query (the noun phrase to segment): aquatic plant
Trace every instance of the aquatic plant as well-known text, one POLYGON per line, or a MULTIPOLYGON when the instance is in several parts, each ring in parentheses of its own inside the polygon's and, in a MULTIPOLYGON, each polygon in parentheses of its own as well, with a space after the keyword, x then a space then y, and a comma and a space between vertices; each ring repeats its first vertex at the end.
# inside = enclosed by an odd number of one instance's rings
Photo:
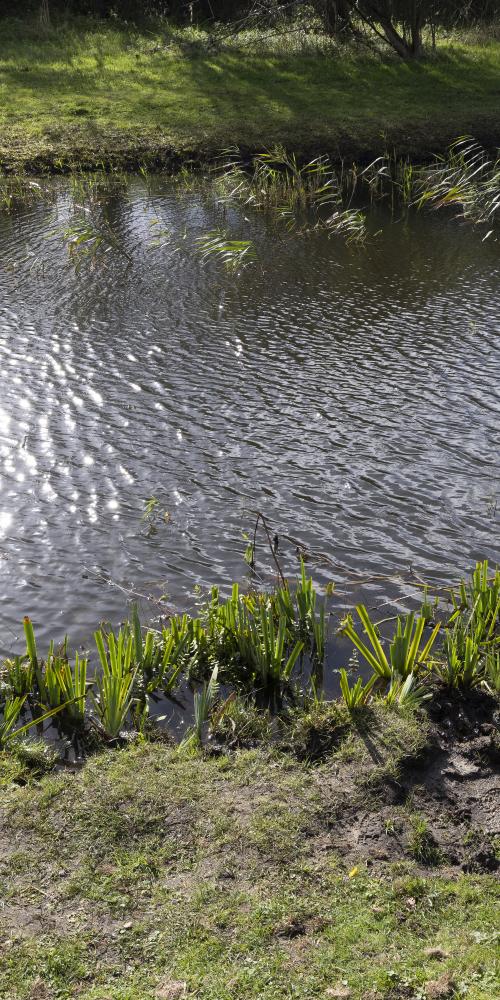
POLYGON ((219 690, 218 673, 218 667, 215 666, 208 682, 203 685, 202 690, 194 693, 194 725, 188 732, 181 743, 181 748, 195 748, 202 745, 203 733, 203 728, 207 724, 219 690))
POLYGON ((424 621, 428 625, 433 623, 435 619, 435 616, 439 606, 439 600, 437 596, 432 604, 429 600, 428 595, 429 587, 424 585, 424 591, 423 600, 420 608, 419 615, 424 621))
POLYGON ((407 160, 398 159, 388 153, 377 158, 362 171, 360 178, 368 185, 372 199, 389 196, 394 203, 419 209, 426 208, 437 210, 448 208, 458 209, 459 217, 475 225, 492 226, 483 239, 492 236, 500 218, 500 156, 492 157, 471 137, 461 137, 451 143, 444 155, 435 157, 430 163, 423 166, 413 165, 407 160))
POLYGON ((96 682, 97 694, 91 692, 91 696, 100 725, 107 738, 116 739, 124 728, 127 716, 132 705, 135 673, 121 675, 109 670, 98 677, 96 682))
POLYGON ((36 642, 33 626, 29 616, 24 616, 23 625, 27 647, 27 655, 34 670, 36 670, 38 666, 38 660, 36 642))
POLYGON ((57 191, 54 185, 48 185, 29 177, 17 173, 13 175, 4 175, 0 177, 0 210, 7 212, 14 212, 39 202, 47 203, 55 198, 57 191))
MULTIPOLYGON (((273 713, 281 717, 298 706, 319 708, 324 704, 323 667, 326 655, 327 622, 325 597, 321 600, 302 559, 299 578, 292 584, 285 579, 276 555, 277 545, 269 536, 281 582, 270 592, 254 590, 244 594, 235 583, 227 600, 221 600, 219 589, 214 587, 196 615, 172 615, 164 628, 142 628, 137 609, 117 633, 100 628, 95 634, 98 663, 94 680, 88 679, 88 661, 77 653, 71 662, 66 638, 57 649, 51 641, 46 657, 40 656, 31 619, 25 617, 26 654, 5 660, 0 670, 0 699, 4 704, 0 737, 4 742, 59 712, 66 731, 84 729, 89 708, 91 721, 110 739, 116 739, 130 723, 146 731, 151 698, 161 693, 171 696, 182 681, 194 689, 194 725, 186 738, 190 746, 200 745, 204 726, 211 720, 214 732, 232 732, 236 743, 245 726, 244 714, 261 714, 268 722, 273 713), (16 730, 17 721, 25 706, 33 716, 30 722, 16 730), (219 682, 230 689, 213 714, 219 682)), ((426 639, 423 632, 431 614, 437 618, 439 603, 431 604, 425 588, 421 614, 398 617, 392 635, 384 639, 363 604, 355 609, 364 631, 358 633, 349 614, 338 631, 349 639, 373 672, 368 679, 358 676, 351 682, 346 669, 340 672, 340 693, 349 713, 371 702, 413 711, 442 687, 467 690, 479 686, 494 694, 500 691, 499 571, 490 574, 487 562, 478 563, 469 581, 452 593, 453 611, 445 625, 443 647, 435 646, 442 621, 435 622, 426 639)))
POLYGON ((434 664, 434 671, 443 684, 452 688, 469 688, 477 686, 483 682, 485 675, 484 655, 479 644, 469 632, 467 622, 460 618, 455 621, 454 628, 447 631, 444 638, 444 651, 446 658, 444 662, 438 661, 434 664))
POLYGON ((140 666, 142 674, 146 682, 146 687, 149 692, 161 690, 165 694, 171 693, 175 688, 184 663, 184 655, 189 639, 189 629, 178 638, 171 632, 164 630, 160 641, 155 641, 152 632, 147 632, 144 644, 144 656, 140 666))
POLYGON ((325 658, 326 648, 326 622, 325 617, 326 613, 325 604, 323 601, 320 607, 319 614, 314 616, 311 623, 312 637, 312 656, 314 661, 319 664, 323 664, 325 658))
POLYGON ((484 682, 487 688, 494 694, 500 695, 500 651, 488 651, 485 658, 485 672, 484 682))
POLYGON ((314 610, 314 602, 310 596, 311 603, 301 619, 292 591, 285 587, 268 594, 256 593, 242 595, 236 583, 229 599, 221 603, 217 588, 212 591, 210 601, 201 609, 200 620, 203 624, 203 650, 206 664, 218 663, 221 670, 221 677, 277 704, 282 700, 289 686, 294 666, 307 644, 318 658, 324 654, 325 619, 323 610, 311 620, 310 615, 314 610))
POLYGON ((86 689, 86 680, 87 660, 76 653, 74 668, 69 665, 66 640, 60 653, 54 652, 54 644, 50 644, 47 656, 37 669, 37 683, 41 702, 54 708, 73 698, 75 699, 72 709, 74 718, 83 718, 86 689))
POLYGON ((404 680, 396 677, 392 678, 391 683, 387 691, 383 697, 384 704, 415 709, 421 705, 423 701, 431 697, 429 690, 423 685, 418 685, 416 674, 410 672, 404 680))
POLYGON ((262 641, 258 631, 262 623, 262 615, 277 624, 281 618, 285 626, 285 646, 292 641, 292 636, 286 616, 280 612, 277 601, 278 592, 241 594, 239 584, 233 584, 231 595, 226 601, 221 601, 218 588, 213 588, 209 600, 201 609, 199 619, 194 621, 201 632, 196 644, 202 652, 205 667, 217 662, 221 670, 221 677, 240 685, 252 686, 252 680, 255 663, 261 652, 262 641))
POLYGON ((185 661, 185 654, 192 636, 187 616, 180 620, 174 618, 169 629, 164 629, 160 632, 148 629, 143 637, 137 606, 134 606, 132 621, 134 640, 133 658, 139 680, 145 692, 150 694, 159 691, 168 694, 174 690, 185 661))
POLYGON ((492 639, 499 621, 500 609, 500 570, 498 569, 490 577, 488 560, 477 563, 468 584, 462 579, 458 593, 450 592, 454 608, 454 613, 449 621, 452 622, 466 610, 470 611, 468 626, 469 631, 474 634, 478 642, 486 642, 492 639))
POLYGON ((231 239, 225 230, 214 230, 197 237, 195 241, 196 250, 203 264, 213 258, 219 259, 227 270, 234 273, 242 270, 256 260, 256 253, 254 244, 252 240, 241 240, 231 239))
POLYGON ((318 666, 324 662, 326 643, 326 610, 324 598, 318 606, 318 593, 314 587, 312 577, 307 576, 303 559, 301 559, 301 570, 300 577, 293 588, 287 585, 277 589, 273 598, 278 614, 283 614, 286 619, 290 635, 302 640, 305 647, 309 648, 312 658, 318 666))
POLYGON ((319 156, 303 165, 299 164, 297 157, 280 146, 254 155, 250 167, 245 163, 237 149, 229 150, 221 156, 221 162, 217 168, 219 197, 220 203, 226 205, 239 203, 259 211, 264 211, 285 223, 287 229, 303 233, 320 228, 332 234, 340 235, 348 242, 363 242, 367 237, 366 221, 363 213, 343 204, 343 179, 338 176, 328 156, 319 156))
POLYGON ((386 153, 378 157, 360 172, 359 177, 361 183, 368 186, 371 202, 390 198, 392 210, 397 206, 411 207, 415 197, 415 179, 418 168, 409 161, 389 153, 386 153))
POLYGON ((270 694, 273 699, 281 699, 284 687, 289 683, 294 666, 304 647, 304 643, 298 639, 289 653, 287 647, 287 620, 281 616, 276 627, 273 608, 261 603, 258 616, 247 618, 247 629, 240 633, 239 648, 246 662, 251 666, 253 684, 270 694))
POLYGON ((55 655, 50 649, 46 662, 43 677, 43 699, 50 706, 55 708, 64 704, 68 704, 68 713, 73 723, 83 725, 85 711, 85 703, 88 683, 87 678, 87 671, 88 661, 86 657, 81 657, 76 651, 74 665, 70 663, 65 650, 62 656, 55 655))
POLYGON ((350 615, 342 630, 343 634, 347 636, 379 677, 389 680, 396 674, 405 678, 428 660, 440 628, 440 623, 436 624, 428 640, 421 649, 421 641, 426 621, 422 617, 415 620, 415 614, 406 615, 404 621, 398 617, 396 630, 390 642, 390 656, 386 655, 376 627, 372 622, 365 606, 360 604, 355 607, 370 644, 368 647, 355 631, 350 615))
POLYGON ((371 678, 364 684, 360 676, 352 687, 350 686, 349 679, 346 670, 342 669, 340 672, 340 687, 342 696, 350 713, 366 705, 370 698, 374 686, 377 679, 377 673, 372 674, 371 678))
POLYGON ((133 254, 123 240, 113 212, 109 206, 119 198, 124 199, 127 193, 127 177, 121 173, 86 173, 78 172, 70 179, 71 189, 70 214, 68 222, 55 230, 55 235, 59 236, 67 248, 70 263, 78 270, 86 260, 92 265, 105 262, 107 256, 112 253, 115 257, 124 259, 129 265, 133 259, 133 254))
POLYGON ((27 696, 8 697, 3 706, 2 715, 0 719, 0 745, 4 746, 12 734, 15 725, 19 717, 27 696))
POLYGON ((118 256, 123 257, 128 263, 132 262, 133 257, 120 240, 113 226, 105 220, 96 218, 95 213, 91 214, 89 209, 83 208, 75 215, 70 223, 60 229, 59 232, 68 250, 69 259, 78 271, 85 259, 95 263, 99 256, 109 254, 112 250, 118 256))
POLYGON ((437 157, 433 163, 416 171, 416 202, 418 206, 428 205, 435 209, 451 206, 458 207, 463 218, 478 224, 494 224, 500 217, 500 158, 492 159, 478 142, 469 137, 462 137, 451 143, 445 157, 437 157))
POLYGON ((74 664, 70 663, 67 652, 67 639, 65 639, 59 651, 55 651, 54 643, 50 642, 47 656, 43 659, 39 659, 33 625, 29 617, 24 618, 24 629, 27 646, 27 660, 29 664, 29 675, 32 679, 32 688, 25 693, 35 693, 41 705, 64 711, 64 717, 70 719, 74 725, 83 725, 87 690, 87 673, 88 661, 86 657, 81 657, 76 651, 74 664))
POLYGON ((490 576, 487 560, 477 563, 468 583, 462 580, 458 592, 452 591, 451 596, 454 610, 449 620, 444 640, 445 661, 438 660, 434 666, 436 675, 442 683, 451 688, 468 688, 483 685, 495 691, 497 680, 495 669, 497 652, 495 648, 500 639, 499 631, 500 595, 500 573, 498 569, 490 576))
POLYGON ((3 684, 12 695, 18 697, 22 697, 31 693, 34 687, 35 677, 33 664, 30 658, 25 655, 18 655, 4 660, 0 669, 0 676, 3 684))
POLYGON ((212 587, 210 597, 201 607, 199 621, 205 635, 207 647, 205 651, 208 659, 212 658, 216 662, 220 664, 230 664, 237 651, 237 644, 235 633, 237 627, 238 615, 241 599, 239 585, 233 584, 230 598, 226 601, 221 602, 219 587, 212 587))
POLYGON ((119 677, 132 672, 136 650, 135 643, 135 637, 130 627, 127 625, 119 630, 117 638, 112 631, 107 633, 100 629, 94 633, 94 637, 103 673, 112 673, 119 677))
POLYGON ((212 641, 206 630, 201 618, 185 614, 171 616, 168 627, 163 630, 161 640, 165 657, 164 662, 166 669, 162 683, 162 690, 168 694, 174 690, 178 678, 183 674, 188 681, 199 680, 207 677, 217 660, 212 647, 212 641))
POLYGON ((133 700, 133 692, 137 669, 134 665, 134 637, 130 628, 120 629, 117 640, 113 632, 107 634, 100 630, 94 634, 102 671, 96 681, 96 694, 91 691, 91 697, 100 726, 107 737, 113 739, 119 736, 123 728, 133 700))
POLYGON ((0 746, 3 747, 13 740, 18 738, 26 733, 31 729, 40 725, 60 712, 68 706, 62 705, 44 712, 38 716, 32 718, 26 723, 17 729, 14 728, 19 718, 27 698, 23 697, 11 697, 6 699, 0 712, 0 746))
POLYGON ((157 692, 169 694, 174 690, 183 669, 188 673, 190 661, 193 657, 201 626, 187 615, 172 617, 168 627, 161 630, 147 629, 144 636, 136 606, 133 607, 132 623, 126 623, 119 631, 117 636, 111 631, 107 633, 101 629, 94 634, 102 673, 97 682, 100 700, 108 696, 113 698, 121 706, 126 717, 125 706, 129 692, 129 681, 132 676, 135 686, 134 695, 144 703, 145 696, 157 692), (98 685, 105 677, 107 681, 106 690, 98 685), (121 694, 122 687, 127 696, 121 694))
POLYGON ((280 703, 289 684, 293 668, 304 647, 304 642, 291 640, 288 621, 285 615, 277 613, 276 605, 272 598, 266 595, 241 599, 237 590, 233 590, 232 599, 221 606, 221 621, 223 633, 230 656, 230 675, 236 684, 245 686, 259 696, 268 699, 274 704, 280 703))
POLYGON ((428 660, 440 628, 440 623, 436 624, 428 640, 421 649, 420 645, 426 621, 422 618, 415 619, 414 614, 408 614, 404 621, 404 629, 401 618, 398 618, 396 632, 390 644, 390 652, 391 672, 396 674, 405 679, 417 669, 419 665, 425 664, 428 660))
POLYGON ((170 517, 169 511, 161 508, 160 501, 157 497, 151 496, 144 501, 144 510, 140 521, 146 525, 146 536, 151 537, 157 533, 161 524, 168 524, 170 517))
MULTIPOLYGON (((227 230, 225 215, 228 206, 236 205, 248 212, 259 212, 278 225, 281 239, 285 231, 298 236, 321 230, 350 244, 363 245, 368 240, 367 215, 353 204, 354 195, 368 190, 370 199, 390 198, 393 204, 416 208, 455 208, 462 219, 488 228, 484 240, 495 233, 500 215, 500 157, 491 156, 471 137, 461 137, 451 144, 446 154, 423 166, 417 166, 389 154, 379 157, 363 170, 354 167, 336 169, 327 155, 322 155, 302 164, 298 156, 278 145, 258 153, 249 160, 237 149, 224 150, 211 174, 213 184, 204 187, 213 208, 222 218, 205 234, 185 231, 182 244, 205 263, 211 260, 220 262, 234 276, 259 259, 254 239, 236 237, 227 230)), ((127 198, 127 177, 119 172, 86 174, 80 171, 70 176, 66 220, 52 232, 67 247, 69 264, 77 270, 84 264, 105 266, 110 259, 122 259, 128 266, 134 261, 137 248, 126 240, 116 217, 116 202, 127 198)), ((43 183, 24 176, 0 178, 0 208, 10 212, 21 206, 39 201, 49 204, 57 198, 61 188, 55 182, 43 183)), ((168 227, 155 230, 156 238, 145 245, 159 248, 172 241, 173 234, 168 227)), ((176 186, 193 185, 193 171, 186 171, 176 186)), ((161 227, 161 208, 156 204, 151 226, 161 227)), ((26 261, 31 267, 44 264, 41 254, 26 261)), ((151 188, 148 172, 144 167, 140 172, 147 186, 151 188)))

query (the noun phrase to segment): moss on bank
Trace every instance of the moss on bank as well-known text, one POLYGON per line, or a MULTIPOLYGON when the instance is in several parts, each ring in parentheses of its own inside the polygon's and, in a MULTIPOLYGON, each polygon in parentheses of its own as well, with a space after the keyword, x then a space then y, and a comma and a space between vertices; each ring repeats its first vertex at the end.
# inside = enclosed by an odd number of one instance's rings
MULTIPOLYGON (((412 1000, 466 996, 471 1000, 489 1000, 497 991, 494 967, 498 881, 481 866, 462 865, 463 874, 443 853, 428 853, 435 820, 417 791, 425 772, 408 779, 433 742, 431 730, 412 714, 381 710, 355 727, 326 706, 295 721, 290 730, 288 750, 256 749, 209 756, 187 756, 162 745, 141 743, 91 759, 80 772, 52 774, 19 788, 20 773, 7 775, 1 798, 0 932, 2 944, 0 995, 13 1000, 80 997, 84 1000, 258 1000, 309 1000, 316 997, 412 1000), (296 759, 310 730, 326 731, 330 716, 333 744, 317 765, 296 759), (383 858, 372 825, 377 816, 392 848, 383 858), (353 817, 360 832, 357 844, 352 842, 353 817), (403 790, 389 805, 388 791, 403 790)), ((471 850, 482 832, 454 817, 455 839, 471 850)), ((438 752, 458 750, 454 739, 438 752)), ((449 803, 437 798, 443 816, 449 803)), ((2 767, 12 766, 11 758, 3 758, 2 767)))
POLYGON ((0 164, 4 169, 90 167, 105 163, 134 167, 142 163, 173 166, 188 158, 207 159, 230 144, 253 150, 281 142, 304 155, 327 152, 338 158, 368 159, 388 149, 417 158, 442 150, 456 136, 470 131, 487 146, 500 142, 498 114, 500 43, 444 45, 433 58, 414 65, 357 53, 266 50, 231 46, 215 49, 205 40, 181 33, 141 31, 127 27, 85 23, 67 24, 45 32, 24 22, 2 21, 0 35, 0 164))

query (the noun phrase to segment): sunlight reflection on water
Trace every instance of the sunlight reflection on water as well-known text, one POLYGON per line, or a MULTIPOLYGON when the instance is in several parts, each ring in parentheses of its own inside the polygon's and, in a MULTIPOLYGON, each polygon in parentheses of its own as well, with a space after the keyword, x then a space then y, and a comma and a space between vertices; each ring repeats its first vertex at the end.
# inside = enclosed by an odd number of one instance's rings
MULTIPOLYGON (((292 536, 326 556, 313 572, 321 584, 350 574, 395 574, 413 564, 433 580, 454 579, 480 557, 498 558, 499 439, 500 305, 498 251, 476 233, 432 215, 394 222, 383 216, 384 232, 363 251, 347 247, 318 233, 305 239, 279 239, 262 218, 249 224, 235 214, 235 226, 251 228, 263 263, 236 279, 177 250, 174 242, 153 253, 146 245, 149 200, 139 182, 131 181, 128 191, 109 204, 122 239, 136 254, 132 267, 110 258, 105 269, 70 270, 63 246, 49 237, 59 207, 38 205, 0 223, 0 256, 10 266, 0 270, 0 575, 6 649, 26 613, 32 615, 42 640, 68 631, 74 641, 87 641, 98 619, 120 620, 126 610, 127 590, 168 598, 181 608, 192 604, 194 585, 223 584, 245 577, 242 531, 252 527, 252 510, 264 509, 280 534, 292 536), (146 499, 155 496, 163 513, 151 533, 142 519, 146 499), (25 254, 45 256, 44 269, 20 279, 25 254)), ((169 182, 158 178, 155 199, 178 234, 188 225, 214 227, 214 211, 197 193, 182 198, 169 182)), ((367 599, 380 600, 408 593, 408 586, 380 581, 364 585, 367 599)), ((295 543, 283 540, 280 550, 287 569, 297 567, 295 543)))

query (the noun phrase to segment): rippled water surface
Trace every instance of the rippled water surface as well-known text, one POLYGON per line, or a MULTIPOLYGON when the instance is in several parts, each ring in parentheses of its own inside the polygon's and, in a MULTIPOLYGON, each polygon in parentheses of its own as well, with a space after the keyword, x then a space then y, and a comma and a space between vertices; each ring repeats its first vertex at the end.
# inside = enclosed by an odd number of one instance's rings
MULTIPOLYGON (((442 216, 421 216, 393 222, 379 211, 372 227, 384 230, 365 250, 350 248, 319 233, 301 239, 279 236, 270 222, 231 217, 231 224, 257 240, 260 263, 235 279, 214 263, 204 267, 186 247, 185 233, 205 231, 218 223, 214 208, 200 192, 180 193, 172 182, 156 181, 153 201, 139 181, 109 198, 105 208, 133 262, 109 253, 105 266, 72 268, 56 229, 65 222, 69 197, 63 187, 52 205, 39 204, 0 219, 0 583, 3 649, 14 646, 23 614, 31 614, 42 638, 68 632, 75 641, 86 641, 100 617, 117 622, 125 612, 130 591, 169 599, 176 606, 190 606, 194 588, 245 577, 243 530, 252 528, 252 509, 263 509, 281 535, 290 535, 327 557, 314 571, 319 582, 359 574, 397 575, 411 564, 432 580, 454 580, 478 558, 499 559, 500 301, 498 245, 442 216), (146 498, 159 499, 154 534, 142 519, 146 498), (157 217, 169 239, 159 247, 151 247, 157 217)), ((367 588, 379 601, 409 588, 380 580, 367 588)), ((286 567, 296 565, 295 544, 283 538, 280 548, 286 567)))

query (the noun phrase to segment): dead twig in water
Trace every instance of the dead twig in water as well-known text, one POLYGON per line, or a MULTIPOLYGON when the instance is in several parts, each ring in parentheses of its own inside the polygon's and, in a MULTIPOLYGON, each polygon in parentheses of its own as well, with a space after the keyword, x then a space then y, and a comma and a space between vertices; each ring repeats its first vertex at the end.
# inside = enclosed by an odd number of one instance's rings
POLYGON ((278 536, 276 533, 273 540, 265 517, 261 511, 252 511, 256 516, 252 545, 252 551, 250 565, 254 571, 255 568, 256 541, 259 522, 262 522, 274 563, 275 563, 279 577, 283 587, 287 588, 288 585, 277 557, 278 541, 278 536))

